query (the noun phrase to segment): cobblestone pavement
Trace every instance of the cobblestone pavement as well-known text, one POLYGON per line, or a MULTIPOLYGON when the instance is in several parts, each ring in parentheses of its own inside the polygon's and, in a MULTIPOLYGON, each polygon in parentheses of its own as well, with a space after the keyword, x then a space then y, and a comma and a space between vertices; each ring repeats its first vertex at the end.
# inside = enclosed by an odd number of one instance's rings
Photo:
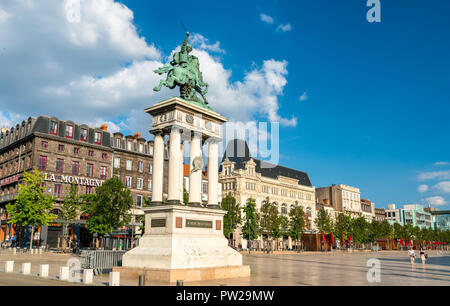
MULTIPOLYGON (((424 266, 420 259, 416 259, 416 264, 412 266, 405 251, 381 251, 383 252, 351 253, 301 253, 265 254, 259 253, 243 254, 244 264, 251 267, 251 278, 190 282, 184 282, 184 285, 193 286, 217 285, 238 286, 291 286, 314 285, 370 285, 396 285, 405 286, 416 285, 423 286, 440 285, 450 286, 450 254, 439 255, 435 252, 428 252, 429 258, 424 266), (379 260, 380 266, 380 282, 369 282, 366 277, 371 266, 367 266, 368 260, 373 258, 379 260)), ((8 252, 0 252, 0 286, 11 285, 27 285, 31 286, 42 285, 80 285, 76 283, 58 281, 59 267, 66 265, 68 260, 77 257, 72 255, 47 253, 41 255, 21 254, 12 255, 8 252), (40 264, 50 264, 49 277, 45 279, 38 276, 40 264), (20 275, 21 266, 24 262, 31 262, 31 276, 20 275), (14 273, 4 273, 6 260, 15 260, 14 273)), ((94 276, 94 285, 99 286, 108 285, 108 274, 94 276)), ((121 279, 121 285, 128 286, 138 286, 138 279, 121 279)), ((166 283, 147 282, 148 286, 170 285, 166 283)))

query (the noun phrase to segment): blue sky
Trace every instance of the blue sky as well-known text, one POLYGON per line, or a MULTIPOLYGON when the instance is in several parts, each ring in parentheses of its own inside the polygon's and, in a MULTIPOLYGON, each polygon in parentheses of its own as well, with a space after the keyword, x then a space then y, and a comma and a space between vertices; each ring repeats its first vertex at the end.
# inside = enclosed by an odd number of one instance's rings
MULTIPOLYGON (((280 164, 307 172, 316 188, 340 183, 360 187, 363 197, 374 201, 377 207, 387 207, 387 203, 426 203, 426 199, 440 209, 450 209, 450 150, 448 118, 450 111, 450 21, 448 17, 450 2, 434 0, 427 1, 381 0, 381 23, 368 23, 366 0, 338 1, 313 0, 291 1, 252 0, 248 1, 154 1, 120 0, 130 11, 109 6, 113 0, 101 0, 105 5, 95 8, 86 8, 88 2, 82 2, 81 26, 42 26, 42 37, 57 37, 38 48, 30 41, 8 45, 7 34, 0 29, 0 43, 7 45, 0 49, 0 62, 14 70, 14 76, 0 73, 0 121, 13 122, 44 113, 66 119, 86 120, 94 125, 106 120, 113 127, 131 133, 137 130, 147 131, 143 124, 148 118, 141 114, 144 105, 174 94, 166 90, 157 95, 150 93, 156 79, 148 71, 163 63, 184 38, 183 22, 191 33, 201 35, 206 45, 193 44, 200 51, 201 67, 208 82, 220 89, 212 90, 209 101, 229 118, 241 122, 280 119, 280 164), (266 76, 274 72, 277 82, 270 91, 263 93, 276 101, 268 106, 252 88, 248 75, 266 76), (232 97, 261 105, 230 109, 223 100, 227 88, 232 88, 232 97), (115 32, 117 21, 134 26, 135 33, 117 43, 115 32), (78 102, 90 109, 89 114, 78 113, 78 102), (217 70, 224 76, 218 81, 210 79, 217 70), (37 50, 27 57, 17 55, 30 49, 37 50), (49 62, 46 66, 33 66, 43 58, 49 62), (31 102, 43 101, 40 108, 30 107, 31 102), (100 39, 103 32, 111 33, 108 38, 100 39), (30 67, 39 72, 31 78, 30 67), (102 80, 95 83, 90 77, 102 80), (137 38, 145 39, 145 46, 137 38)), ((25 22, 18 27, 14 15, 24 10, 7 2, 0 5, 0 24, 9 22, 18 36, 32 33, 25 22)), ((61 10, 45 11, 44 16, 60 16, 61 10)), ((30 18, 36 18, 31 9, 26 8, 30 18)), ((44 0, 56 6, 57 0, 44 0)))
MULTIPOLYGON (((449 171, 450 165, 433 166, 437 162, 450 160, 450 149, 448 119, 450 112, 450 20, 447 16, 450 6, 449 1, 381 1, 381 23, 369 23, 366 19, 367 6, 365 0, 347 1, 197 1, 188 5, 181 1, 171 1, 169 6, 183 8, 172 10, 167 4, 129 0, 123 2, 135 12, 135 20, 143 35, 157 42, 157 47, 167 54, 173 48, 174 40, 182 38, 181 20, 193 32, 197 32, 213 41, 220 41, 220 45, 226 52, 222 57, 223 65, 233 70, 232 78, 238 81, 253 64, 269 58, 288 61, 287 84, 280 99, 280 116, 294 114, 298 117, 297 127, 280 127, 280 164, 308 172, 313 183, 316 187, 342 183, 359 187, 364 197, 375 201, 377 207, 385 207, 389 203, 419 203, 427 197, 441 196, 450 203, 449 194, 431 190, 421 194, 416 187, 422 184, 433 186, 444 179, 419 180, 418 175, 423 172, 449 171), (291 24, 291 31, 277 31, 278 24, 291 24), (260 13, 274 18, 273 24, 263 23, 260 13), (305 91, 308 98, 302 102, 298 99, 305 91)), ((448 204, 438 208, 450 208, 448 204)))

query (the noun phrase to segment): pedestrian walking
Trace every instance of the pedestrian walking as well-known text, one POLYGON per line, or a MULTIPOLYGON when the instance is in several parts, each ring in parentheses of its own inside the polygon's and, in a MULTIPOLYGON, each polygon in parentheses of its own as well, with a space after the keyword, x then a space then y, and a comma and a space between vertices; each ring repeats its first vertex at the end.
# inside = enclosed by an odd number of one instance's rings
POLYGON ((14 247, 16 246, 16 239, 17 239, 16 235, 13 235, 11 238, 11 246, 14 247))
POLYGON ((427 256, 425 253, 425 252, 422 246, 420 248, 420 257, 422 261, 422 264, 425 264, 427 256))
POLYGON ((408 252, 409 258, 410 256, 411 264, 414 265, 415 257, 416 257, 414 249, 411 246, 408 252))

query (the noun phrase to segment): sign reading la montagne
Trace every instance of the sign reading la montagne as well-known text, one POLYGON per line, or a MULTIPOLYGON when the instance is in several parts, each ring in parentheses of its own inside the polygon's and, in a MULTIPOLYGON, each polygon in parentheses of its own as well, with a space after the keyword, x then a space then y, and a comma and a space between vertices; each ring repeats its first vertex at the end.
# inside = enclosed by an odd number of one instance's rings
POLYGON ((67 175, 58 175, 45 173, 44 172, 45 176, 44 180, 47 181, 65 183, 71 184, 74 183, 78 185, 82 185, 94 187, 98 187, 102 185, 104 181, 102 180, 88 178, 71 176, 67 175))

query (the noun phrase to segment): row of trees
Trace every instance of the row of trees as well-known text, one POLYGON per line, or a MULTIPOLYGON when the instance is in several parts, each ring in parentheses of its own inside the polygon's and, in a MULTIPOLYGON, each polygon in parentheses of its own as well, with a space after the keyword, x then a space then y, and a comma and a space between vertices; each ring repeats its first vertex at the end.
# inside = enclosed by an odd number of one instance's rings
MULTIPOLYGON (((248 199, 245 205, 241 208, 232 195, 228 194, 222 201, 222 208, 228 212, 224 217, 224 235, 229 239, 238 226, 242 225, 241 236, 247 240, 256 240, 260 235, 265 234, 270 240, 288 236, 299 244, 303 233, 306 232, 308 219, 304 209, 296 202, 293 208, 289 211, 288 216, 279 213, 277 207, 270 202, 268 197, 258 213, 256 207, 255 199, 248 199)), ((317 216, 314 222, 318 232, 328 234, 332 232, 336 237, 343 237, 347 241, 350 234, 355 244, 372 243, 377 239, 394 238, 406 240, 427 241, 437 241, 450 243, 450 231, 444 231, 437 229, 413 227, 410 223, 403 226, 398 223, 392 225, 386 220, 382 222, 375 221, 369 222, 363 217, 354 218, 348 214, 339 214, 334 222, 326 210, 322 208, 318 212, 317 216)))
POLYGON ((16 224, 19 228, 31 226, 30 249, 32 248, 33 236, 35 230, 40 227, 48 225, 57 218, 64 221, 63 235, 64 233, 63 245, 64 249, 68 240, 68 228, 70 221, 75 220, 81 215, 87 216, 87 225, 88 231, 92 234, 96 233, 100 236, 111 234, 114 230, 129 224, 131 217, 129 213, 132 206, 132 199, 130 191, 123 184, 118 178, 114 177, 105 181, 101 186, 97 188, 95 194, 79 194, 77 185, 72 184, 68 193, 64 196, 63 201, 59 208, 58 216, 51 212, 57 199, 55 197, 44 192, 44 175, 40 175, 38 171, 34 169, 34 172, 24 172, 23 184, 19 184, 19 192, 15 202, 6 205, 7 212, 10 220, 8 222, 12 224, 16 224))
POLYGON ((307 217, 303 208, 296 203, 289 213, 289 217, 285 215, 280 214, 276 206, 272 204, 268 197, 262 206, 259 213, 256 207, 256 203, 254 199, 249 198, 246 203, 242 208, 243 215, 241 212, 241 208, 232 195, 228 194, 222 201, 222 208, 228 212, 224 217, 224 235, 229 239, 238 226, 242 225, 242 229, 241 234, 243 238, 249 241, 257 239, 260 235, 265 234, 270 240, 274 240, 288 236, 293 240, 299 242, 307 227, 307 217))

